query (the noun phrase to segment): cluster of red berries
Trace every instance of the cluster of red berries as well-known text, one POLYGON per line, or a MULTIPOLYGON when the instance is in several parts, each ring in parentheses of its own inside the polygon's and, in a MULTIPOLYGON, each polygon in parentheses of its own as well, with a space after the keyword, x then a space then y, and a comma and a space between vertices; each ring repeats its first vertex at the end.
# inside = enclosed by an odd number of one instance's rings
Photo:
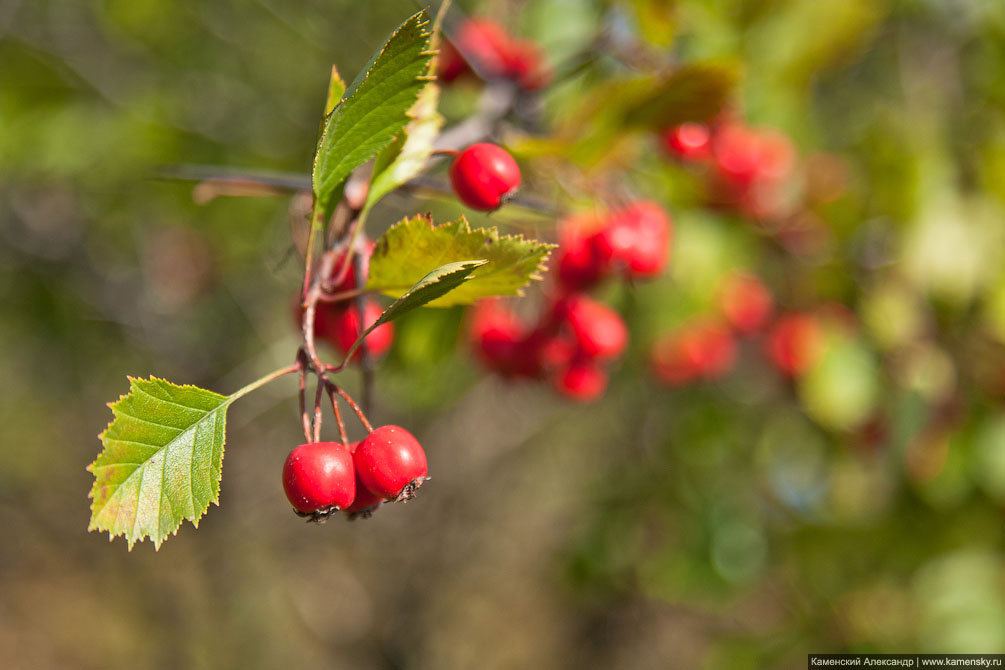
POLYGON ((419 442, 404 428, 389 425, 374 429, 363 441, 344 444, 337 442, 312 442, 298 446, 289 453, 283 468, 283 486, 287 497, 297 513, 317 522, 324 519, 341 510, 350 518, 369 515, 384 502, 404 501, 414 497, 415 492, 428 477, 426 456, 419 442))
MULTIPOLYGON (((366 297, 363 304, 363 320, 355 300, 340 300, 336 302, 319 301, 316 305, 314 320, 314 338, 329 342, 336 350, 345 355, 363 331, 377 320, 383 312, 379 304, 366 297)), ((357 283, 357 261, 361 266, 360 276, 365 279, 374 245, 371 240, 364 240, 357 254, 350 259, 346 268, 346 251, 341 252, 336 258, 329 276, 322 287, 324 295, 331 296, 361 288, 357 283)), ((389 322, 376 328, 368 334, 365 343, 369 356, 380 357, 391 347, 394 334, 393 324, 389 322)), ((303 313, 299 298, 295 303, 295 317, 298 328, 302 326, 303 313)), ((357 363, 361 357, 361 350, 357 350, 352 360, 357 363)))
POLYGON ((797 155, 791 140, 785 134, 773 129, 755 129, 734 120, 723 120, 707 124, 690 122, 667 129, 662 135, 663 145, 671 156, 686 163, 706 169, 707 195, 711 205, 736 210, 756 220, 774 219, 789 213, 791 183, 797 155))
POLYGON ((650 201, 638 201, 603 218, 588 215, 569 218, 562 224, 557 255, 557 281, 565 292, 588 290, 606 278, 619 275, 628 280, 652 278, 659 275, 666 266, 672 229, 668 216, 659 205, 650 201))
POLYGON ((737 353, 736 337, 763 335, 762 350, 773 366, 785 375, 791 377, 800 375, 816 362, 823 350, 824 338, 823 319, 847 321, 847 316, 835 308, 834 318, 817 312, 797 311, 774 315, 774 301, 770 291, 758 277, 744 273, 735 273, 725 280, 719 292, 719 315, 701 317, 657 339, 651 351, 651 366, 656 377, 670 386, 680 386, 702 379, 713 379, 723 376, 731 369, 737 353))
POLYGON ((726 279, 719 291, 719 314, 714 317, 700 317, 674 331, 663 334, 654 344, 651 356, 652 369, 657 378, 670 386, 679 386, 701 379, 715 379, 730 371, 736 356, 736 337, 750 335, 759 331, 767 324, 773 309, 773 301, 770 291, 757 277, 743 273, 735 273, 726 279))
POLYGON ((594 401, 605 392, 609 377, 608 366, 624 353, 628 340, 628 329, 618 312, 586 295, 585 291, 607 277, 620 276, 629 279, 650 277, 662 271, 666 264, 671 230, 669 218, 656 204, 648 202, 637 202, 606 217, 571 217, 562 226, 558 255, 557 292, 547 299, 535 325, 529 326, 498 300, 482 301, 473 310, 470 331, 476 352, 487 367, 507 378, 547 379, 562 395, 584 402, 594 401))
POLYGON ((512 37, 500 24, 486 18, 470 18, 460 24, 451 41, 446 41, 440 49, 438 77, 441 81, 449 83, 463 76, 474 74, 471 63, 464 59, 470 57, 477 72, 486 79, 507 79, 516 83, 520 88, 530 91, 537 90, 547 85, 551 79, 551 72, 540 48, 533 42, 512 37))

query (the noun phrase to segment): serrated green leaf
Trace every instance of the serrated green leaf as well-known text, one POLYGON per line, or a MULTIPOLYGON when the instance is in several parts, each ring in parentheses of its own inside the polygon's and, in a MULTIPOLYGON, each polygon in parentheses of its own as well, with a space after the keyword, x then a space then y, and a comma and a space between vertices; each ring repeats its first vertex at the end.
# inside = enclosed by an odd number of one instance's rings
POLYGON ((100 436, 104 449, 87 469, 95 475, 95 482, 90 493, 92 500, 89 530, 108 530, 111 539, 121 534, 126 538, 130 550, 135 543, 149 536, 157 549, 169 534, 175 533, 186 518, 196 526, 211 502, 218 503, 224 444, 226 411, 234 398, 192 386, 179 386, 154 377, 147 379, 130 378, 130 392, 109 405, 115 418, 100 436))
POLYGON ((489 262, 485 260, 466 260, 446 264, 435 269, 427 274, 389 306, 373 324, 364 331, 346 354, 345 360, 349 360, 368 334, 379 326, 401 316, 406 313, 441 297, 457 288, 470 279, 471 273, 489 262))
POLYGON ((332 113, 344 94, 346 89, 346 85, 339 72, 336 65, 333 65, 330 77, 329 87, 324 112, 326 118, 332 113))
POLYGON ((540 273, 554 245, 525 239, 521 236, 500 236, 496 228, 472 229, 463 215, 456 221, 434 226, 431 218, 422 215, 405 219, 389 228, 377 242, 371 258, 367 289, 395 296, 424 277, 430 268, 473 258, 487 259, 489 263, 471 273, 472 280, 443 296, 429 302, 430 306, 444 307, 461 304, 469 304, 482 297, 509 295, 522 295, 522 289, 532 280, 541 279, 540 273))
POLYGON ((314 220, 326 223, 340 198, 344 184, 352 170, 369 160, 392 141, 409 121, 408 113, 428 78, 428 67, 432 55, 427 13, 423 10, 409 18, 395 31, 348 88, 326 121, 314 162, 312 181, 314 200, 314 220))
POLYGON ((434 84, 429 84, 422 89, 417 100, 409 111, 410 120, 402 133, 378 155, 374 167, 374 176, 371 183, 364 210, 368 210, 385 195, 418 175, 433 152, 434 144, 444 120, 437 110, 439 95, 439 87, 434 84))

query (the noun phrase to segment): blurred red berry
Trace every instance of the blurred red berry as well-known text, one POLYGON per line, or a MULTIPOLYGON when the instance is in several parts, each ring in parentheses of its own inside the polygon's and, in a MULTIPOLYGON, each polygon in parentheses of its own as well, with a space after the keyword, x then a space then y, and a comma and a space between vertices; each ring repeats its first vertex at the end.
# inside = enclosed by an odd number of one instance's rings
POLYGON ((735 273, 726 279, 720 292, 720 303, 723 314, 732 327, 740 333, 747 334, 757 331, 765 324, 773 308, 773 300, 770 292, 761 280, 751 274, 735 273))
POLYGON ((560 372, 553 380, 556 389, 563 395, 579 402, 593 402, 603 395, 608 383, 608 374, 596 361, 588 359, 573 360, 568 367, 560 372))
POLYGON ((557 261, 557 276, 559 284, 567 291, 582 291, 594 286, 605 274, 607 265, 599 253, 594 238, 600 224, 592 214, 582 214, 565 218, 559 225, 559 248, 556 253, 557 261))
MULTIPOLYGON (((361 328, 360 314, 355 301, 345 303, 339 303, 339 308, 335 315, 335 321, 331 335, 331 340, 336 349, 345 355, 365 328, 361 328)), ((392 323, 385 323, 370 332, 365 339, 365 345, 370 355, 374 357, 379 357, 386 353, 392 344, 394 331, 392 323)), ((378 320, 382 312, 380 306, 372 300, 364 299, 364 321, 368 327, 378 320)), ((357 363, 362 357, 362 346, 353 354, 352 361, 357 363)))
POLYGON ((697 161, 704 160, 710 157, 712 152, 712 134, 710 129, 706 124, 689 122, 668 129, 662 133, 663 145, 669 154, 686 161, 697 161))
POLYGON ((652 352, 652 366, 656 377, 670 385, 681 385, 700 378, 713 379, 725 374, 730 368, 735 358, 735 342, 728 330, 718 324, 701 322, 686 326, 680 330, 666 334, 657 341, 652 352))
POLYGON ((472 310, 469 329, 471 339, 477 355, 488 368, 507 377, 520 376, 536 376, 536 355, 525 343, 525 334, 526 328, 520 319, 499 299, 486 299, 478 302, 472 310))
POLYGON ((329 293, 335 293, 357 289, 356 274, 357 261, 362 269, 362 276, 364 281, 368 275, 370 255, 371 257, 375 244, 372 240, 363 239, 357 247, 359 254, 350 261, 348 268, 343 268, 346 256, 346 250, 341 251, 337 254, 330 273, 324 286, 325 291, 329 293))
POLYGON ((563 311, 581 355, 602 360, 616 358, 624 352, 628 341, 628 330, 619 313, 607 306, 584 295, 580 294, 565 298, 563 311))
POLYGON ((452 41, 446 40, 440 49, 438 65, 438 78, 447 84, 464 75, 473 73, 471 65, 464 58, 471 58, 479 74, 487 79, 505 78, 513 80, 517 85, 525 90, 537 90, 548 84, 551 78, 551 72, 542 50, 532 41, 518 39, 510 35, 500 24, 486 18, 471 18, 460 24, 452 41))
POLYGON ((803 313, 790 313, 779 318, 773 325, 769 333, 766 346, 769 359, 784 373, 790 375, 798 375, 812 365, 821 352, 823 334, 815 316, 803 313))
POLYGON ((609 228, 626 227, 634 232, 634 241, 630 248, 618 251, 619 247, 611 247, 623 257, 614 259, 625 263, 628 276, 636 278, 647 278, 659 275, 665 267, 668 259, 672 227, 669 217, 659 205, 650 201, 639 201, 611 216, 607 224, 609 228))

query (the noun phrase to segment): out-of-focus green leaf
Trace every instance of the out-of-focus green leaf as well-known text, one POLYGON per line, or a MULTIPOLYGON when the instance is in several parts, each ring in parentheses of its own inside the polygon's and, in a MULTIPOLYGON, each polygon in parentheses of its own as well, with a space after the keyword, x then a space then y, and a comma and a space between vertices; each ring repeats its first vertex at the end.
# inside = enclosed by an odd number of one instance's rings
POLYGON ((627 104, 622 118, 625 124, 657 130, 689 121, 699 121, 709 119, 721 110, 737 83, 738 73, 734 67, 715 63, 696 63, 681 67, 661 81, 649 82, 647 94, 627 104))
POLYGON ((540 279, 544 263, 554 245, 525 239, 521 236, 500 236, 495 228, 471 228, 463 216, 456 221, 434 226, 430 217, 418 216, 405 219, 388 229, 377 242, 370 263, 367 289, 395 296, 424 277, 430 268, 474 258, 490 261, 470 274, 472 279, 450 293, 429 302, 430 306, 448 306, 471 303, 483 297, 521 294, 521 290, 532 280, 540 279))
POLYGON ((820 360, 815 363, 799 381, 798 387, 799 395, 808 415, 825 427, 841 430, 851 430, 862 424, 871 414, 875 406, 879 389, 875 362, 869 352, 858 340, 842 335, 833 335, 820 360))
POLYGON ((187 519, 196 526, 211 502, 218 502, 224 445, 226 412, 233 398, 188 385, 181 386, 153 377, 146 379, 130 378, 131 391, 110 405, 115 418, 100 437, 105 448, 87 469, 96 477, 90 496, 92 500, 89 530, 107 530, 111 537, 124 535, 130 550, 135 543, 149 536, 156 548, 187 519))

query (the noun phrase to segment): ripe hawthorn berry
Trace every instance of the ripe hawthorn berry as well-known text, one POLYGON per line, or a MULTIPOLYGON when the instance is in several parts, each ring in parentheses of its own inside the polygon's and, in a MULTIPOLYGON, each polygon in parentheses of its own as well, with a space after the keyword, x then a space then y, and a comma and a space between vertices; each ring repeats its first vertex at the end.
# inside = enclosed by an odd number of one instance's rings
POLYGON ((414 497, 415 491, 427 477, 427 463, 425 453, 418 441, 406 430, 398 426, 386 425, 375 429, 360 443, 352 456, 360 480, 370 492, 389 500, 406 500, 414 497))
POLYGON ((571 399, 584 403, 594 401, 604 394, 608 381, 608 374, 596 360, 585 358, 580 358, 573 361, 553 379, 554 386, 561 394, 571 399))
POLYGON ((626 348, 628 337, 628 330, 619 313, 609 307, 582 294, 577 294, 564 299, 556 310, 563 314, 575 339, 579 352, 588 358, 611 359, 620 356, 626 348))
MULTIPOLYGON (((373 493, 363 484, 359 477, 359 470, 354 465, 355 484, 355 497, 351 505, 350 505, 343 510, 350 519, 361 517, 368 517, 385 499, 373 493)), ((349 452, 354 455, 356 450, 361 442, 353 442, 348 445, 349 452)))
MULTIPOLYGON (((331 341, 338 351, 345 355, 365 328, 360 327, 359 311, 354 300, 346 303, 340 303, 334 315, 334 320, 330 334, 331 341)), ((391 347, 394 332, 393 324, 389 322, 378 327, 369 333, 365 339, 365 343, 371 356, 376 357, 382 356, 391 347)), ((380 317, 382 311, 379 304, 367 298, 364 302, 364 321, 368 327, 380 317)), ((357 349, 352 358, 352 362, 358 362, 362 356, 362 349, 357 349)))
POLYGON ((499 208, 517 189, 521 182, 520 170, 512 156, 499 146, 489 143, 478 143, 468 147, 456 157, 450 169, 450 176, 453 187, 459 199, 471 208, 483 211, 491 211, 499 208))
POLYGON ((313 442, 298 446, 289 453, 283 468, 283 487, 289 501, 298 512, 305 515, 328 512, 333 508, 343 509, 349 507, 356 497, 356 478, 352 455, 343 444, 335 442, 313 442))
POLYGON ((747 334, 760 330, 770 316, 773 306, 773 300, 770 292, 761 280, 751 274, 737 273, 727 278, 720 291, 720 304, 723 314, 732 327, 741 334, 747 334))
POLYGON ((698 161, 710 158, 712 151, 712 132, 706 124, 689 122, 667 129, 662 136, 663 144, 668 153, 685 161, 698 161))

